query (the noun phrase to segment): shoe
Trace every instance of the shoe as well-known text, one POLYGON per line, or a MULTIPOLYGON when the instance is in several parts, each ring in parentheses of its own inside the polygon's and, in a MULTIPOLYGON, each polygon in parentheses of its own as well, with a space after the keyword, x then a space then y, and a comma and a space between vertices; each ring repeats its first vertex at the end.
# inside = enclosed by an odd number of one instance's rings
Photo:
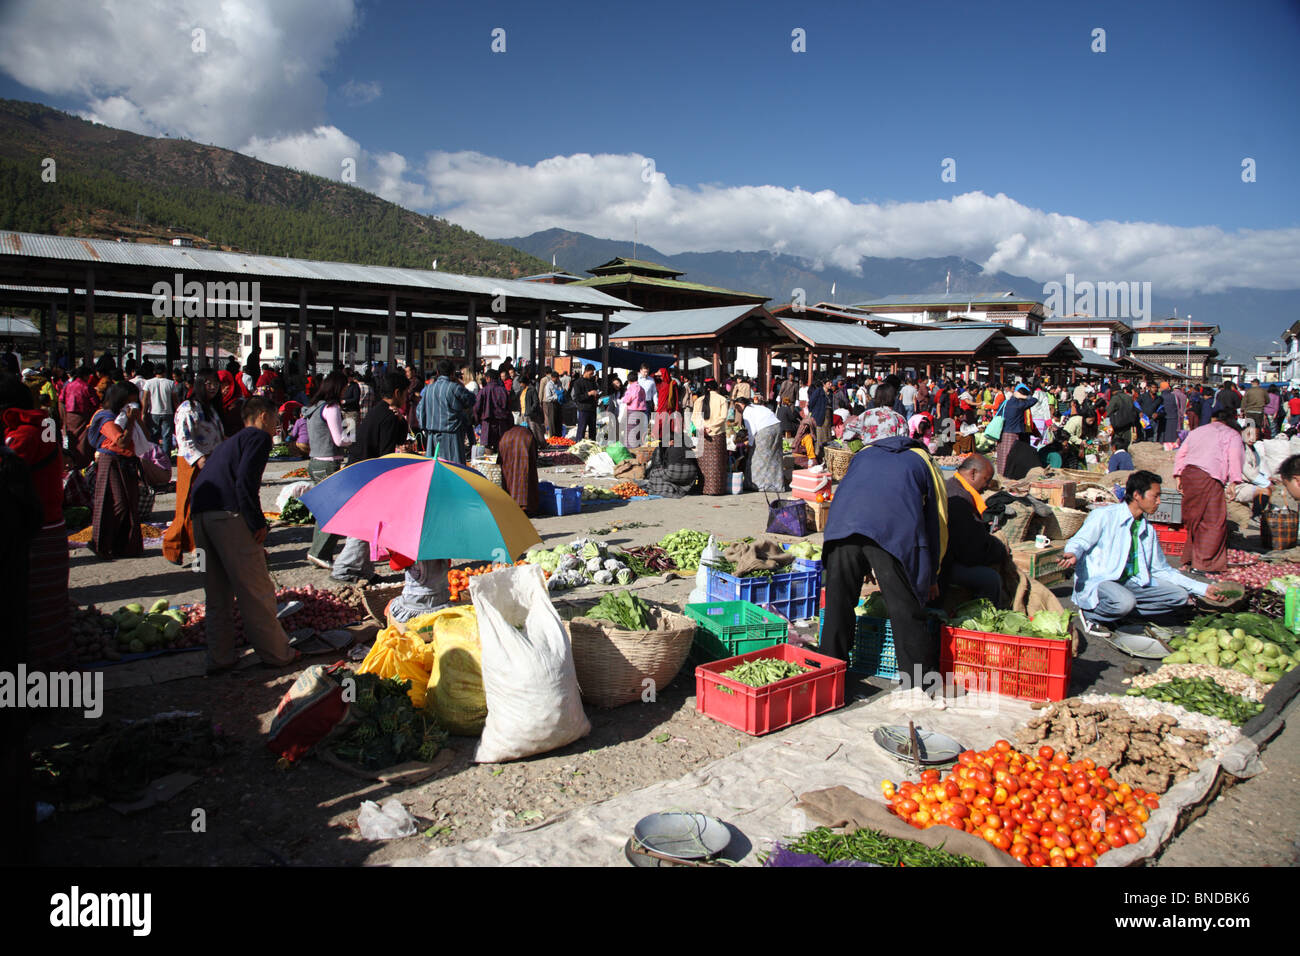
POLYGON ((350 584, 362 584, 367 583, 366 579, 353 575, 344 575, 330 574, 330 580, 341 583, 350 584))
POLYGON ((1111 631, 1098 623, 1090 621, 1081 611, 1076 616, 1079 623, 1080 630, 1087 637, 1095 639, 1109 639, 1111 636, 1111 631))
POLYGON ((327 570, 331 570, 332 566, 330 563, 313 555, 308 554, 305 559, 310 563, 320 568, 327 570))

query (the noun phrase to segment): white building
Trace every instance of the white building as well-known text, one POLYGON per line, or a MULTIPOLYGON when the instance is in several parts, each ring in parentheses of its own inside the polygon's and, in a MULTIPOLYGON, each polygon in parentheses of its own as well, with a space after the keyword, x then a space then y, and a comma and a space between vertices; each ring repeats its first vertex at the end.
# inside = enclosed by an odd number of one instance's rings
POLYGON ((872 312, 872 317, 916 324, 937 324, 969 320, 999 324, 1019 329, 1034 335, 1042 334, 1042 326, 1046 316, 1043 303, 1017 296, 1012 291, 987 293, 913 294, 888 296, 874 301, 853 304, 850 308, 872 312))
POLYGON ((1134 329, 1120 320, 1073 315, 1065 317, 1049 317, 1042 325, 1043 333, 1049 335, 1065 335, 1077 348, 1090 350, 1115 362, 1127 354, 1134 329))

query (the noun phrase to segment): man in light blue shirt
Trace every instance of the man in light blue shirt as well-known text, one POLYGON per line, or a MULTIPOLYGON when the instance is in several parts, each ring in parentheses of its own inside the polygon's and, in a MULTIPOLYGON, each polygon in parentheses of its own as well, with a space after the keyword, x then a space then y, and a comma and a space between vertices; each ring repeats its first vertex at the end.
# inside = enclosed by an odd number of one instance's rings
POLYGON ((1159 509, 1161 476, 1148 471, 1135 471, 1127 481, 1124 503, 1093 510, 1078 533, 1066 543, 1061 568, 1075 570, 1073 601, 1079 610, 1080 627, 1088 637, 1103 638, 1111 634, 1104 625, 1117 623, 1136 610, 1144 617, 1158 616, 1189 604, 1194 594, 1220 600, 1219 584, 1205 585, 1170 568, 1148 517, 1159 509))

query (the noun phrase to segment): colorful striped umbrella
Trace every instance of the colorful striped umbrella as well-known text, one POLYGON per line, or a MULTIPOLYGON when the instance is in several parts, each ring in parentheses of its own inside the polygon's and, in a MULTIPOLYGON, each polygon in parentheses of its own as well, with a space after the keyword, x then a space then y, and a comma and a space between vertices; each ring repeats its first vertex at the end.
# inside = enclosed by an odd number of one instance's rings
POLYGON ((299 498, 316 519, 321 530, 371 542, 373 554, 381 549, 417 560, 444 559, 489 560, 508 564, 542 539, 517 503, 499 486, 469 467, 419 455, 395 454, 351 464, 323 480, 299 498))

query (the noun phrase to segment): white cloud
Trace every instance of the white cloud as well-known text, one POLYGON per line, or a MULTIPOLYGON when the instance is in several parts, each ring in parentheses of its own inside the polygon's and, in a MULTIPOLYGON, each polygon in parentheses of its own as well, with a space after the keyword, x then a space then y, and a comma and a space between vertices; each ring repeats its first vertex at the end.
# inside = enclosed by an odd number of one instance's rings
POLYGON ((50 94, 84 97, 87 118, 145 133, 181 136, 205 143, 236 146, 256 137, 296 130, 324 122, 325 86, 319 72, 333 60, 337 46, 357 21, 354 0, 221 0, 92 0, 83 3, 13 0, 0 11, 0 68, 25 85, 50 94))
MULTIPOLYGON (((434 211, 487 236, 521 235, 557 226, 603 236, 630 237, 634 219, 641 239, 670 253, 688 250, 770 250, 801 256, 815 263, 854 269, 862 256, 914 257, 961 255, 994 270, 1059 281, 1068 272, 1094 279, 1151 281, 1160 292, 1217 291, 1234 286, 1296 288, 1300 229, 1227 231, 1213 226, 1189 228, 1152 223, 1084 220, 1028 207, 1007 196, 976 192, 924 202, 854 202, 832 191, 770 185, 676 185, 638 154, 572 154, 525 165, 474 152, 439 152, 415 161, 393 152, 371 152, 328 120, 323 73, 359 20, 357 0, 86 0, 82 3, 12 0, 0 7, 0 68, 34 90, 82 101, 87 118, 149 135, 181 136, 338 179, 345 159, 355 161, 357 186, 419 211, 434 211), (194 30, 202 30, 203 52, 196 52, 194 30)), ((347 81, 339 92, 353 104, 372 102, 383 93, 378 81, 347 81)))
POLYGON ((643 156, 574 154, 523 166, 474 152, 434 153, 424 166, 431 195, 446 218, 489 236, 517 236, 557 226, 612 238, 629 236, 635 218, 640 239, 668 253, 717 250, 778 251, 853 270, 862 256, 913 257, 959 255, 980 263, 988 272, 1004 271, 1044 280, 1062 279, 1067 272, 1099 279, 1149 281, 1166 292, 1213 292, 1236 286, 1276 289, 1296 288, 1295 262, 1300 261, 1300 229, 1226 231, 1217 227, 1181 227, 1141 222, 1091 221, 1030 208, 1001 193, 992 197, 979 191, 925 202, 855 203, 834 192, 772 186, 673 186, 660 170, 645 183, 643 156))
POLYGON ((374 101, 382 95, 382 85, 377 81, 356 82, 350 78, 340 89, 341 94, 351 103, 355 105, 363 105, 374 101))

